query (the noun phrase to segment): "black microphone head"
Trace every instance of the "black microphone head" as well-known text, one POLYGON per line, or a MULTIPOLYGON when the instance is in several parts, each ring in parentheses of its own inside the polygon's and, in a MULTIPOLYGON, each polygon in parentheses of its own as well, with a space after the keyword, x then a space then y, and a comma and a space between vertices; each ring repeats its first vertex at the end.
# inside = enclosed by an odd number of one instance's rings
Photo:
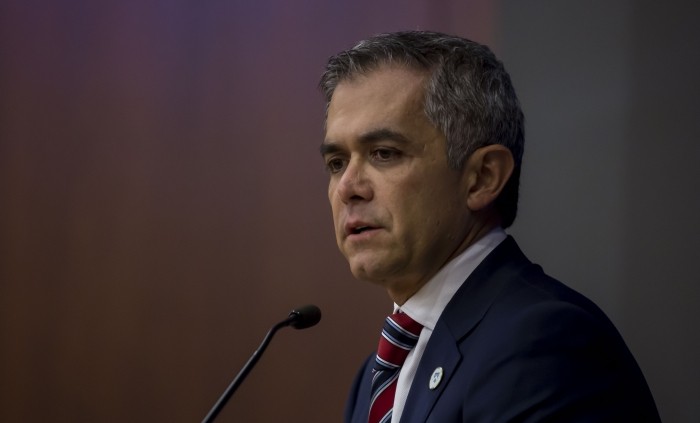
POLYGON ((307 305, 294 309, 289 316, 291 326, 297 329, 303 329, 311 327, 317 324, 321 319, 321 311, 316 305, 307 305))

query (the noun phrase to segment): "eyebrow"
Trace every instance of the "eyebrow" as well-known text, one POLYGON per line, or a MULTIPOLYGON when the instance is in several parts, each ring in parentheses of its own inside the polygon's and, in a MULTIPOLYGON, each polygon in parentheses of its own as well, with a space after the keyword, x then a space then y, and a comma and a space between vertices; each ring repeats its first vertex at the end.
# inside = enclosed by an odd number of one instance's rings
MULTIPOLYGON (((409 139, 402 134, 393 130, 386 128, 382 128, 378 129, 372 130, 360 136, 359 141, 360 144, 371 144, 383 140, 389 140, 397 142, 401 144, 405 144, 409 143, 409 139)), ((329 154, 335 153, 342 150, 336 142, 324 140, 320 146, 320 152, 322 156, 329 154)))

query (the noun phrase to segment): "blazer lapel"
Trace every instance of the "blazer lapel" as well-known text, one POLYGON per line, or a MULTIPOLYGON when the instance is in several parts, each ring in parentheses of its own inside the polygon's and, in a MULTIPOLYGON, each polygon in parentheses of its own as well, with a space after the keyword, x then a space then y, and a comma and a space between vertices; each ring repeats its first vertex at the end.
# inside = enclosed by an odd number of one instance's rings
POLYGON ((435 403, 449 383, 452 376, 462 360, 459 345, 479 323, 507 281, 522 267, 529 263, 510 235, 472 272, 448 304, 439 319, 422 357, 407 398, 401 418, 401 422, 425 422, 435 403), (436 371, 441 373, 440 380, 436 387, 430 388, 430 381, 436 371))
POLYGON ((454 338, 446 336, 434 336, 438 332, 448 331, 439 320, 422 357, 407 398, 400 421, 419 422, 425 421, 431 410, 455 371, 461 360, 461 356, 454 338), (440 380, 436 387, 431 389, 431 379, 435 372, 440 372, 440 380))

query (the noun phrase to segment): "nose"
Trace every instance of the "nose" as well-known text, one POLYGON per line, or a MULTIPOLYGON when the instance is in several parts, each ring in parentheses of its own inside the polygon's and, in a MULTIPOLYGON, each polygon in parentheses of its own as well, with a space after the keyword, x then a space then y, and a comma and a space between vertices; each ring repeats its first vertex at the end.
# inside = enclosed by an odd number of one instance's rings
POLYGON ((371 182, 368 176, 364 165, 358 160, 351 159, 338 182, 337 189, 337 193, 342 202, 347 204, 353 202, 368 201, 372 199, 373 195, 373 191, 371 182))

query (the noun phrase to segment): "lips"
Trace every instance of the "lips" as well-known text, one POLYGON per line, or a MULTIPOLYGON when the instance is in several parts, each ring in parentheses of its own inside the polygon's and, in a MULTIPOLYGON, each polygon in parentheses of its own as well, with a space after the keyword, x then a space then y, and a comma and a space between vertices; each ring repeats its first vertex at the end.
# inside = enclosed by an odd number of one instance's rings
POLYGON ((351 222, 347 222, 344 228, 345 234, 347 236, 358 235, 369 232, 380 228, 379 227, 370 223, 358 221, 353 221, 351 222))
POLYGON ((361 227, 352 228, 350 232, 352 234, 359 234, 365 231, 369 230, 374 229, 374 227, 368 226, 359 226, 361 227))

